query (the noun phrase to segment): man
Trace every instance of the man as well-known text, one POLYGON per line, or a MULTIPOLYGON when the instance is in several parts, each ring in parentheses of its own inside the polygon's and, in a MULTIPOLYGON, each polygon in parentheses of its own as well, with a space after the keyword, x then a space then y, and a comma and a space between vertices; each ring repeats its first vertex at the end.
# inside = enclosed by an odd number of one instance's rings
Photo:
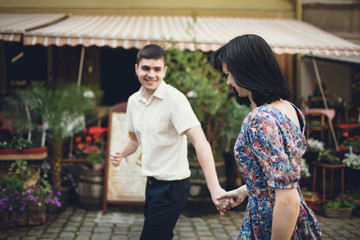
POLYGON ((147 176, 145 208, 144 212, 145 220, 141 236, 141 240, 170 240, 173 236, 173 230, 180 215, 187 201, 190 187, 190 171, 187 156, 187 138, 193 145, 206 179, 208 188, 215 206, 220 210, 223 205, 219 200, 226 193, 219 185, 211 149, 199 122, 184 94, 163 81, 167 70, 167 57, 165 52, 161 47, 154 45, 147 45, 138 52, 135 67, 136 74, 141 84, 140 90, 129 97, 126 115, 126 123, 128 131, 128 135, 120 151, 111 154, 110 159, 115 167, 119 166, 122 159, 135 152, 137 148, 141 145, 142 157, 142 175, 147 176))

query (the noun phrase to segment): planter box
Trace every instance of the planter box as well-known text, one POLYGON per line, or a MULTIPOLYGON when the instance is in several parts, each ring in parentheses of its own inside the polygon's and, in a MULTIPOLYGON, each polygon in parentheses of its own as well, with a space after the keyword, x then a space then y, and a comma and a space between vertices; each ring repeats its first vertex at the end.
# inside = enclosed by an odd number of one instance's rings
POLYGON ((324 207, 323 212, 324 210, 324 214, 326 217, 335 218, 343 218, 350 217, 353 211, 353 208, 338 208, 340 209, 330 208, 324 207))
POLYGON ((45 224, 46 222, 46 211, 42 210, 31 210, 26 214, 25 212, 21 217, 17 217, 15 212, 11 213, 7 212, 8 213, 1 213, 0 216, 0 229, 16 227, 20 227, 24 226, 35 225, 45 224))
POLYGON ((44 224, 46 221, 46 211, 44 210, 31 210, 28 216, 28 224, 31 225, 37 225, 44 224))
POLYGON ((36 147, 38 148, 34 148, 24 149, 20 151, 19 151, 15 149, 1 149, 0 152, 0 160, 15 160, 19 159, 26 160, 41 160, 47 158, 48 154, 47 149, 47 147, 36 147))

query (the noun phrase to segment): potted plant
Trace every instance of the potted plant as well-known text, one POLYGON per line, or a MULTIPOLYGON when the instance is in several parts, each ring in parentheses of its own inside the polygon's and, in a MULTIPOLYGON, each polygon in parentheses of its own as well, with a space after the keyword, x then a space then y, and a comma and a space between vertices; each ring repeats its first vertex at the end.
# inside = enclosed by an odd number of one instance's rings
POLYGON ((304 155, 304 158, 308 160, 308 162, 315 161, 317 161, 318 157, 320 152, 324 151, 325 147, 325 143, 319 140, 313 138, 309 138, 308 140, 307 138, 307 149, 304 155))
POLYGON ((0 142, 0 159, 7 160, 15 160, 19 158, 26 159, 26 158, 35 159, 43 159, 47 157, 47 147, 36 147, 34 143, 31 141, 24 139, 22 136, 18 135, 14 135, 10 141, 6 141, 0 142))
POLYGON ((103 135, 95 134, 89 134, 85 128, 85 131, 75 137, 76 149, 75 156, 85 159, 80 170, 78 188, 79 202, 82 207, 88 209, 96 209, 101 207, 103 190, 104 174, 104 166, 106 154, 105 153, 105 141, 103 135))
POLYGON ((320 207, 319 208, 320 202, 320 200, 318 196, 318 193, 307 190, 307 188, 303 187, 305 188, 301 188, 301 193, 308 207, 315 211, 319 211, 320 207))
POLYGON ((0 215, 6 227, 11 226, 26 225, 28 224, 33 225, 45 223, 46 217, 46 211, 58 208, 62 205, 59 200, 61 193, 53 191, 51 186, 47 180, 47 175, 41 175, 38 171, 34 174, 28 166, 26 161, 22 160, 17 160, 11 165, 7 176, 2 176, 0 180, 0 215))
POLYGON ((301 162, 300 177, 301 179, 308 178, 311 176, 311 175, 308 164, 307 164, 305 159, 302 159, 301 162))
MULTIPOLYGON (((230 88, 226 83, 226 80, 221 73, 212 67, 208 61, 209 55, 199 50, 190 51, 188 50, 180 50, 172 47, 167 50, 168 58, 168 69, 165 81, 169 84, 177 88, 187 96, 191 105, 201 124, 208 141, 209 141, 215 160, 218 175, 221 186, 225 188, 227 183, 226 166, 226 162, 224 158, 233 149, 233 145, 240 131, 243 119, 248 112, 250 112, 250 108, 245 106, 241 106, 236 103, 235 97, 231 95, 230 88)), ((202 195, 201 192, 208 196, 204 177, 195 156, 195 152, 191 146, 189 146, 189 156, 190 168, 192 172, 191 182, 202 186, 195 190, 196 186, 192 186, 191 196, 202 195)), ((234 165, 232 158, 229 164, 234 165)), ((236 166, 233 166, 229 169, 233 169, 236 166)))
POLYGON ((354 153, 345 153, 344 155, 343 162, 346 166, 351 168, 355 170, 360 170, 360 155, 358 155, 354 153))
POLYGON ((335 152, 330 149, 326 149, 326 150, 319 153, 318 160, 320 162, 330 164, 341 164, 341 160, 339 156, 339 152, 335 152))
POLYGON ((84 132, 78 134, 74 137, 76 150, 75 153, 75 157, 84 159, 83 167, 90 169, 103 170, 105 161, 105 142, 103 134, 99 135, 100 134, 91 134, 87 132, 88 130, 84 128, 84 132))
POLYGON ((358 199, 354 199, 351 195, 341 194, 337 197, 335 197, 335 199, 328 202, 324 205, 324 215, 327 217, 350 217, 355 207, 359 206, 360 202, 358 199))
MULTIPOLYGON (((46 134, 46 144, 49 150, 49 158, 51 165, 51 171, 52 183, 55 190, 61 190, 61 170, 62 152, 64 139, 72 134, 82 130, 84 126, 83 117, 87 114, 95 112, 95 98, 96 92, 87 87, 82 87, 71 84, 61 84, 54 86, 45 86, 39 83, 35 83, 31 87, 16 93, 9 101, 9 108, 24 109, 28 111, 21 111, 29 114, 33 118, 32 125, 38 124, 42 126, 43 131, 42 140, 44 140, 46 134)), ((14 120, 20 122, 24 119, 29 119, 18 115, 14 120)))
POLYGON ((351 147, 353 152, 360 152, 360 135, 355 135, 357 136, 350 137, 348 132, 344 132, 342 136, 343 136, 343 140, 339 147, 341 147, 340 149, 343 151, 349 151, 350 146, 351 147))
POLYGON ((243 121, 246 116, 251 110, 251 108, 245 105, 240 105, 236 102, 235 98, 231 98, 231 100, 227 105, 227 110, 224 117, 224 122, 221 128, 220 127, 221 146, 223 153, 226 166, 227 185, 227 189, 233 189, 238 187, 242 185, 243 181, 242 177, 234 160, 234 146, 240 132, 242 125, 243 121))
MULTIPOLYGON (((208 62, 208 56, 203 52, 199 50, 190 51, 186 50, 179 50, 174 47, 170 47, 167 51, 168 57, 168 70, 165 82, 177 88, 187 96, 192 107, 201 124, 208 141, 209 141, 214 157, 220 183, 223 187, 226 183, 225 168, 223 153, 224 146, 221 146, 221 140, 220 131, 224 124, 224 118, 228 105, 231 101, 229 98, 229 89, 224 78, 223 80, 221 73, 211 67, 208 62)), ((203 198, 208 197, 208 193, 205 180, 196 158, 195 152, 191 145, 189 147, 189 158, 190 168, 192 172, 192 183, 197 182, 197 186, 192 185, 191 194, 192 197, 197 196, 201 197, 204 194, 203 198)))
POLYGON ((302 188, 301 187, 301 192, 306 203, 309 207, 313 209, 315 207, 315 203, 318 203, 319 199, 318 198, 317 193, 307 190, 307 186, 303 186, 304 183, 304 185, 308 185, 310 184, 305 184, 304 180, 308 179, 311 175, 309 168, 309 166, 306 161, 306 159, 302 159, 301 161, 300 176, 300 180, 302 180, 301 184, 302 188))

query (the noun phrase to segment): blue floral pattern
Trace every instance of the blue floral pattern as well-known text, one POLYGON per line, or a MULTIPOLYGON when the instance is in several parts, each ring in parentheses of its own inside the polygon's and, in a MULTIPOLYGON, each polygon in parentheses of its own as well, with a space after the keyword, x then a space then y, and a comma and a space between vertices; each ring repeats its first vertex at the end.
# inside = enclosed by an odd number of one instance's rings
POLYGON ((301 161, 303 155, 306 149, 306 140, 304 134, 305 124, 305 120, 298 108, 294 107, 299 114, 302 127, 299 129, 290 118, 289 118, 278 109, 269 105, 264 105, 257 108, 251 112, 245 117, 242 128, 234 148, 235 158, 248 190, 248 202, 241 230, 238 239, 260 239, 262 240, 271 239, 272 218, 273 210, 275 203, 275 188, 288 189, 293 188, 297 188, 301 201, 300 213, 291 239, 322 239, 319 223, 315 215, 312 210, 308 208, 301 194, 299 185, 301 161))

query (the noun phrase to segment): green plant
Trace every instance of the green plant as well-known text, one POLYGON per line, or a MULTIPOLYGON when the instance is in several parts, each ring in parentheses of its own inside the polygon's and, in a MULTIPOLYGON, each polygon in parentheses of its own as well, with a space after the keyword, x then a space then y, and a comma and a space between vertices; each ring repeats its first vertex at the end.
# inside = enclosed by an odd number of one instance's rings
POLYGON ((243 121, 246 115, 251 111, 251 107, 249 107, 245 105, 239 105, 233 97, 229 102, 226 107, 226 112, 224 118, 224 123, 221 129, 220 134, 223 139, 223 143, 225 146, 225 152, 233 152, 233 148, 241 129, 243 121))
POLYGON ((338 209, 339 208, 354 208, 360 205, 360 201, 357 199, 356 199, 349 195, 344 194, 340 194, 339 196, 334 198, 334 200, 332 200, 326 203, 325 206, 325 207, 338 209))
POLYGON ((227 104, 231 101, 228 99, 229 95, 229 88, 219 72, 212 68, 209 64, 207 55, 203 52, 197 50, 193 51, 183 50, 179 50, 171 47, 167 52, 169 61, 168 62, 168 71, 165 81, 175 87, 188 96, 190 103, 202 126, 214 153, 218 147, 220 134, 220 129, 223 125, 227 104))
MULTIPOLYGON (((183 50, 176 48, 176 43, 170 41, 170 46, 167 51, 168 57, 168 69, 165 81, 187 95, 191 105, 200 122, 214 154, 217 161, 222 161, 222 153, 227 147, 228 142, 226 134, 226 125, 225 118, 230 108, 234 109, 233 100, 229 93, 230 87, 227 86, 226 81, 222 74, 211 66, 208 61, 209 54, 198 50, 183 50)), ((188 22, 187 27, 187 32, 192 39, 192 43, 196 47, 196 33, 194 27, 196 23, 196 13, 192 13, 192 22, 188 22)), ((190 147, 190 155, 192 154, 190 147)), ((232 133, 235 130, 231 129, 232 133)), ((243 120, 237 119, 241 122, 243 120)))
POLYGON ((28 167, 26 161, 16 160, 15 162, 10 165, 9 170, 9 174, 8 172, 9 177, 16 177, 22 181, 23 182, 27 181, 28 180, 32 177, 32 173, 28 167))
MULTIPOLYGON (((61 84, 54 86, 45 86, 38 83, 29 88, 18 92, 9 100, 9 108, 27 109, 27 111, 17 111, 14 113, 29 113, 33 120, 31 125, 37 124, 43 126, 44 133, 47 135, 46 144, 49 149, 49 159, 51 159, 52 174, 52 184, 56 190, 61 190, 61 171, 62 149, 65 137, 69 136, 71 133, 75 133, 83 129, 83 122, 79 120, 87 114, 95 112, 95 98, 89 97, 85 95, 93 90, 87 87, 80 87, 73 84, 61 84)), ((18 116, 12 119, 22 121, 29 118, 18 116)))
POLYGON ((0 149, 15 149, 20 151, 24 149, 27 149, 33 147, 33 143, 27 140, 22 137, 18 136, 13 136, 13 137, 10 142, 5 142, 7 141, 1 142, 0 143, 0 149))
POLYGON ((326 162, 332 164, 334 164, 341 163, 341 162, 340 158, 336 155, 336 153, 329 149, 326 150, 321 152, 320 153, 318 159, 319 161, 326 162))
POLYGON ((92 168, 94 169, 99 165, 100 165, 99 168, 102 169, 103 169, 103 166, 102 166, 104 163, 106 154, 105 153, 103 150, 99 149, 100 150, 91 150, 87 155, 85 159, 86 163, 92 168))

